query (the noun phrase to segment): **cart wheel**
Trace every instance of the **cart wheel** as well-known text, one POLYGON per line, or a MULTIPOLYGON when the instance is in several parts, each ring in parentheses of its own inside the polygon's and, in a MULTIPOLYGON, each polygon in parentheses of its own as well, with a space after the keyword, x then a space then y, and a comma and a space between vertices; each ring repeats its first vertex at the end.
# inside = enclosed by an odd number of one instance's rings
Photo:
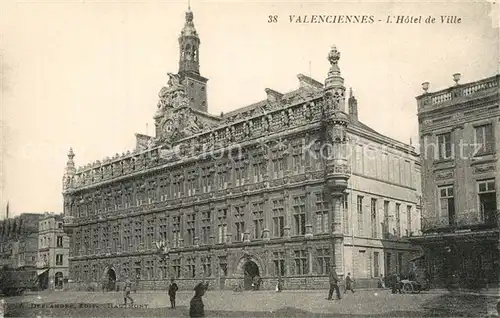
POLYGON ((403 292, 406 294, 412 293, 413 291, 413 287, 411 283, 405 283, 403 287, 403 292))

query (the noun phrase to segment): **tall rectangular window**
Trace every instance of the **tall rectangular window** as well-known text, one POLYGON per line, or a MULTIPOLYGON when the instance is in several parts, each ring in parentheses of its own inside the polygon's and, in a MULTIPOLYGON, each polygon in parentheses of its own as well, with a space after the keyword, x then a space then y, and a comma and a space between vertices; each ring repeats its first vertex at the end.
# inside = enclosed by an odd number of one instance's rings
POLYGON ((56 247, 61 248, 63 247, 63 237, 61 236, 57 236, 57 240, 56 247))
POLYGON ((209 244, 209 241, 211 233, 211 226, 212 222, 211 215, 211 211, 204 211, 205 212, 202 212, 201 232, 202 230, 201 238, 202 244, 209 244))
POLYGON ((181 276, 181 260, 179 259, 173 259, 172 262, 172 267, 175 279, 176 278, 180 278, 181 276))
POLYGON ((285 275, 285 261, 284 252, 279 251, 277 252, 273 252, 273 260, 275 271, 275 276, 282 277, 285 275))
POLYGON ((396 216, 396 231, 395 235, 398 237, 402 236, 401 235, 401 227, 400 210, 401 204, 397 203, 396 204, 395 210, 396 216))
POLYGON ((192 278, 196 277, 196 260, 194 257, 190 257, 186 259, 186 269, 187 277, 192 278))
POLYGON ((285 169, 285 162, 283 157, 277 157, 272 161, 273 163, 273 177, 276 179, 283 178, 284 173, 285 169))
POLYGON ((484 125, 475 127, 475 135, 476 154, 479 155, 487 153, 492 153, 494 150, 494 143, 493 124, 488 124, 484 125))
POLYGON ((59 266, 63 265, 63 254, 56 254, 56 265, 60 265, 59 266))
POLYGON ((202 189, 203 193, 207 193, 211 192, 212 188, 213 180, 213 172, 211 167, 204 167, 206 168, 202 168, 202 189))
POLYGON ((240 160, 235 160, 234 172, 235 174, 235 185, 236 187, 241 186, 245 184, 246 175, 246 171, 244 161, 244 159, 238 159, 240 160))
POLYGON ((217 167, 217 173, 216 190, 222 190, 227 188, 227 172, 225 164, 219 164, 217 167))
POLYGON ((211 257, 207 256, 208 257, 203 257, 202 256, 201 261, 203 272, 204 277, 209 277, 212 275, 211 264, 211 257))
POLYGON ((330 270, 330 265, 331 261, 330 250, 327 248, 323 248, 321 249, 317 249, 317 262, 318 266, 317 271, 318 269, 318 274, 323 275, 328 275, 330 270))
POLYGON ((389 201, 384 201, 383 214, 384 212, 384 219, 382 228, 383 230, 383 237, 387 239, 390 233, 389 228, 389 201))
POLYGON ((294 226, 295 224, 294 231, 295 235, 305 235, 306 231, 305 223, 306 221, 306 197, 304 196, 298 196, 293 198, 293 208, 294 226))
POLYGON ((220 244, 222 243, 226 243, 227 225, 227 209, 225 208, 223 209, 219 209, 218 212, 218 238, 217 242, 220 244))
POLYGON ((412 206, 408 205, 407 206, 407 236, 412 236, 412 206))
POLYGON ((150 249, 153 248, 153 242, 155 238, 155 231, 156 219, 154 216, 147 219, 146 224, 147 228, 146 229, 146 249, 150 249))
POLYGON ((364 229, 363 218, 364 218, 363 211, 363 196, 359 196, 358 194, 357 199, 357 205, 358 223, 358 234, 359 236, 363 236, 364 229))
POLYGON ((378 233, 377 228, 378 230, 377 217, 377 199, 373 199, 372 197, 371 202, 371 220, 372 238, 377 238, 378 233))
POLYGON ((348 194, 344 194, 342 197, 342 209, 344 225, 344 234, 349 234, 350 225, 349 222, 349 211, 348 198, 348 194))
POLYGON ((164 214, 159 217, 159 240, 165 242, 169 240, 168 235, 167 217, 166 214, 164 214))
POLYGON ((455 224, 455 207, 454 194, 454 190, 453 186, 444 186, 438 188, 440 201, 440 211, 441 217, 446 218, 450 226, 455 224))
POLYGON ((181 240, 180 233, 180 216, 176 216, 172 217, 172 224, 173 230, 172 228, 173 236, 173 242, 172 247, 176 248, 180 246, 180 238, 181 240))
POLYGON ((273 207, 272 211, 273 219, 273 237, 283 237, 284 235, 284 200, 282 199, 276 199, 278 200, 273 200, 273 207))
POLYGON ((264 164, 263 158, 263 154, 254 154, 253 171, 254 184, 263 181, 263 177, 267 172, 267 170, 264 164))
POLYGON ((186 226, 187 226, 188 242, 187 242, 189 247, 190 246, 194 245, 196 234, 195 225, 196 221, 196 215, 193 213, 187 215, 186 226))
POLYGON ((452 157, 451 133, 446 133, 437 135, 438 152, 440 160, 451 159, 452 157))
POLYGON ((329 233, 329 206, 327 201, 322 192, 315 193, 316 200, 315 204, 316 222, 316 234, 329 233))
POLYGON ((148 261, 146 261, 145 270, 146 268, 146 279, 151 280, 155 277, 153 275, 154 271, 154 261, 150 260, 148 261))
POLYGON ((252 207, 253 222, 254 228, 253 235, 253 239, 262 239, 263 237, 264 231, 263 233, 264 227, 264 203, 262 202, 257 202, 259 203, 254 203, 252 207))
POLYGON ((374 252, 373 255, 373 276, 375 277, 379 277, 380 273, 379 262, 379 252, 374 252))
POLYGON ((163 259, 161 259, 158 261, 159 277, 162 280, 166 280, 168 277, 167 265, 167 261, 163 259))
POLYGON ((197 191, 198 176, 198 172, 196 170, 192 170, 188 172, 187 177, 187 194, 188 196, 195 195, 195 194, 197 191))
POLYGON ((478 193, 479 205, 480 215, 481 221, 488 225, 495 226, 497 225, 497 205, 496 196, 495 179, 490 179, 488 180, 478 181, 477 189, 478 193))
POLYGON ((309 262, 309 258, 307 250, 296 250, 295 252, 294 250, 295 271, 296 276, 297 275, 304 275, 308 274, 309 268, 308 264, 309 262))
POLYGON ((304 165, 302 161, 303 157, 302 152, 302 148, 298 145, 296 145, 292 147, 292 170, 293 174, 298 174, 303 173, 304 165))
POLYGON ((241 242, 244 240, 245 224, 244 220, 245 220, 244 210, 244 206, 235 206, 234 218, 235 234, 234 241, 237 242, 241 242))

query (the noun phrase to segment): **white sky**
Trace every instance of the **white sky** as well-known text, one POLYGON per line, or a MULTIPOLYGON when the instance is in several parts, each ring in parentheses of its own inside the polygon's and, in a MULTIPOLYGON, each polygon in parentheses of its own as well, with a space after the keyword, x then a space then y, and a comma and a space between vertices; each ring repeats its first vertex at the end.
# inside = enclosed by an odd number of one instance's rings
MULTIPOLYGON (((18 1, 8 0, 0 3, 0 50, 1 54, 2 186, 0 197, 2 215, 8 199, 12 216, 25 212, 62 211, 61 181, 69 147, 74 147, 77 166, 131 149, 135 146, 134 132, 146 133, 146 122, 152 135, 154 127, 152 117, 156 109, 158 92, 167 81, 167 72, 178 72, 178 36, 183 25, 186 1, 18 1)), ((498 74, 499 51, 498 30, 493 28, 488 3, 333 3, 256 2, 192 1, 195 25, 201 38, 200 54, 202 75, 208 78, 208 112, 220 114, 264 99, 266 86, 285 93, 298 87, 297 73, 309 74, 323 82, 329 67, 326 57, 331 45, 335 44, 341 53, 340 66, 347 87, 352 87, 358 99, 360 120, 380 132, 403 142, 418 141, 418 128, 415 97, 421 93, 421 82, 430 81, 432 92, 453 85, 452 73, 461 72, 463 83, 498 74), (380 22, 369 24, 289 24, 288 14, 300 15, 323 14, 368 14, 384 21, 388 15, 433 15, 438 21, 440 15, 456 15, 462 18, 462 24, 387 24, 380 22), (279 24, 268 24, 267 20, 270 14, 279 14, 279 24)))

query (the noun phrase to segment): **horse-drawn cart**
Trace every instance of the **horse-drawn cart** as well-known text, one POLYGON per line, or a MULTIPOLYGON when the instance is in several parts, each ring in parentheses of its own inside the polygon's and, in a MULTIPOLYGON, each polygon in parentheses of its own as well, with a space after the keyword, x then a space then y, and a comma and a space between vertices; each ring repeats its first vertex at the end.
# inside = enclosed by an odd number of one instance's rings
POLYGON ((428 284, 423 284, 419 282, 411 280, 403 279, 405 280, 401 280, 401 289, 403 293, 408 294, 419 293, 423 290, 428 290, 428 284))

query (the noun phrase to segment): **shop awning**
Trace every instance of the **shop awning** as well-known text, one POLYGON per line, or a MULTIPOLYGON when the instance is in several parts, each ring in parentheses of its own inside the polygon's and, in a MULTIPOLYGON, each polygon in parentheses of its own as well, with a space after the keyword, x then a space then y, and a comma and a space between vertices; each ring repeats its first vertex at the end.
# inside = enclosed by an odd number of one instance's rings
POLYGON ((48 271, 50 269, 46 268, 48 269, 38 269, 37 271, 37 275, 39 276, 48 271))

